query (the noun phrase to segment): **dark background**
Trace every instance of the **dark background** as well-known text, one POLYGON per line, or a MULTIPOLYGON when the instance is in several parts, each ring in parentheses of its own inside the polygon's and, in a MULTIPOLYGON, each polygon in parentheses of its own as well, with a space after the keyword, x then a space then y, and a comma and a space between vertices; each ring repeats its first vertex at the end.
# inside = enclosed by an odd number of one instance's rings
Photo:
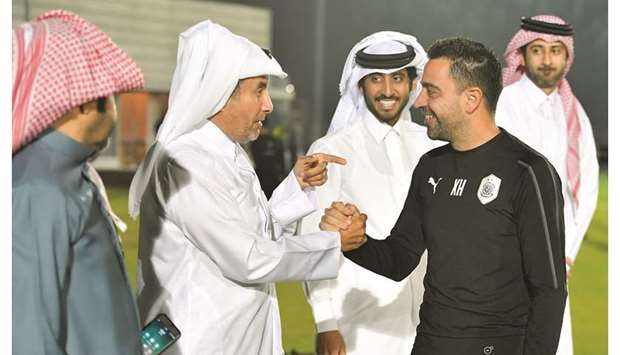
POLYGON ((568 78, 575 93, 583 105, 591 120, 597 144, 605 157, 607 148, 608 86, 608 5, 606 0, 522 0, 516 1, 498 0, 472 0, 468 1, 448 0, 422 1, 400 0, 371 1, 367 0, 236 0, 231 2, 271 8, 273 16, 273 52, 289 75, 296 88, 296 108, 305 120, 305 146, 324 134, 339 99, 338 86, 344 61, 350 49, 362 38, 371 33, 382 30, 394 30, 415 35, 426 49, 435 40, 443 37, 460 36, 479 41, 490 47, 501 60, 506 46, 519 27, 521 16, 533 16, 539 14, 552 14, 560 16, 573 25, 575 32, 575 61, 568 78))

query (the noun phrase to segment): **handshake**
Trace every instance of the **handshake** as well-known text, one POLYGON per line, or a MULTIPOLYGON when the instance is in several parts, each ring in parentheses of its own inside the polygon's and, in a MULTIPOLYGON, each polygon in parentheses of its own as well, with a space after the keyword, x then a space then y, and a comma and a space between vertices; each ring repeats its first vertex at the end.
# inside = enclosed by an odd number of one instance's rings
POLYGON ((366 242, 366 236, 365 231, 367 216, 359 211, 355 205, 341 202, 333 202, 331 206, 325 209, 325 212, 321 219, 319 226, 321 230, 339 232, 341 240, 341 250, 345 252, 357 249, 366 242))

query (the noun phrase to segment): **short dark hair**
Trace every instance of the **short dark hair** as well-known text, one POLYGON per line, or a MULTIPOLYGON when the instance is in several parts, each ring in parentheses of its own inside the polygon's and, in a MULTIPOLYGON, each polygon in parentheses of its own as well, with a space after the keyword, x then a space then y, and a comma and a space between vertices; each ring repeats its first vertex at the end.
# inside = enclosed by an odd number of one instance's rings
POLYGON ((501 74, 501 65, 491 50, 486 47, 481 43, 462 38, 447 38, 438 40, 429 48, 428 53, 429 59, 447 58, 450 62, 450 75, 458 84, 461 91, 474 86, 480 88, 486 100, 487 106, 491 113, 495 112, 499 96, 502 89, 501 74))

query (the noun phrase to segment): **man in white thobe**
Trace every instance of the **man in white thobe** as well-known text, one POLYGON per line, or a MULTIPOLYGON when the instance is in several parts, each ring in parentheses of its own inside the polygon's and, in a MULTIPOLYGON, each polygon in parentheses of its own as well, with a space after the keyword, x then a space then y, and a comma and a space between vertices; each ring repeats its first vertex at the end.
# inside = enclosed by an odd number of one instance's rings
MULTIPOLYGON (((166 313, 183 334, 166 354, 282 354, 280 322, 274 282, 278 281, 332 278, 336 276, 341 246, 341 238, 335 232, 319 232, 292 238, 291 223, 316 209, 312 193, 303 189, 326 182, 326 162, 344 163, 343 159, 319 153, 299 159, 292 172, 274 192, 270 202, 266 199, 248 156, 239 144, 257 139, 266 116, 273 109, 267 88, 269 75, 286 76, 271 53, 207 20, 192 27, 180 35, 178 60, 172 83, 169 109, 156 138, 135 176, 130 189, 130 213, 141 213, 138 278, 138 301, 142 322, 146 323, 160 313, 166 313)), ((347 233, 340 233, 344 248, 364 242, 364 236, 358 232, 353 241, 346 238, 347 233)), ((353 229, 362 232, 363 222, 352 224, 353 229)))
MULTIPOLYGON (((506 66, 503 70, 504 88, 498 102, 495 118, 498 126, 502 127, 545 156, 558 172, 563 184, 565 235, 566 240, 565 251, 567 271, 573 264, 592 218, 597 204, 599 168, 591 124, 583 108, 573 93, 565 77, 574 59, 574 45, 571 26, 559 17, 548 15, 542 15, 529 18, 522 18, 521 28, 510 42, 505 53, 506 66)), ((567 299, 563 323, 557 355, 571 355, 573 351, 569 300, 567 299)))
MULTIPOLYGON (((412 122, 409 110, 419 91, 417 83, 427 60, 426 53, 415 37, 397 32, 383 31, 368 36, 353 47, 346 60, 340 84, 341 98, 331 123, 328 134, 315 142, 310 149, 309 154, 319 151, 346 157, 347 168, 331 167, 329 181, 316 190, 321 209, 329 207, 332 201, 348 201, 372 217, 367 221, 367 234, 375 238, 388 235, 401 212, 409 187, 413 170, 421 156, 435 146, 427 136, 426 128, 412 122)), ((369 271, 346 259, 341 260, 338 278, 331 280, 305 282, 306 294, 312 309, 316 325, 318 354, 410 354, 414 342, 419 310, 424 289, 422 283, 426 267, 425 256, 419 267, 407 278, 400 282, 393 281, 369 271)), ((321 213, 316 212, 302 219, 301 233, 318 231, 321 213)))

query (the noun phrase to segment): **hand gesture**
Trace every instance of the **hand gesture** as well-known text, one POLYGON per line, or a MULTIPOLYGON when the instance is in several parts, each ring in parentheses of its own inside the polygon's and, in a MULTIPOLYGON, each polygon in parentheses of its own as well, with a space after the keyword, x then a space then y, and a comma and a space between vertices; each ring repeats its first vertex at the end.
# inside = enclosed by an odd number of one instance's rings
POLYGON ((321 219, 319 226, 321 230, 334 231, 339 231, 341 238, 341 247, 342 251, 350 251, 358 248, 366 242, 365 225, 367 218, 366 214, 361 214, 355 205, 341 202, 333 202, 330 208, 325 209, 325 213, 321 219))
POLYGON ((298 158, 293 169, 295 175, 301 187, 304 188, 312 186, 322 186, 327 180, 327 163, 336 163, 342 165, 346 165, 346 160, 340 157, 322 153, 316 153, 309 156, 302 156, 298 158))

